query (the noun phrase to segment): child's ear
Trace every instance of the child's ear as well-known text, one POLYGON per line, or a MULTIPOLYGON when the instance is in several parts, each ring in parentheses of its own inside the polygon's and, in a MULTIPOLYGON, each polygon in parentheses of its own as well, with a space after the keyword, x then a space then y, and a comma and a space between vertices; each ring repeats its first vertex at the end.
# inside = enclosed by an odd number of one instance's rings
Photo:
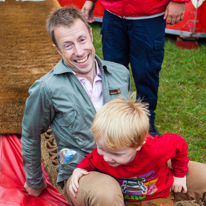
POLYGON ((146 140, 145 140, 142 145, 136 148, 136 151, 139 151, 146 142, 146 140))
POLYGON ((136 151, 141 151, 139 150, 143 147, 141 146, 140 146, 136 148, 136 151))

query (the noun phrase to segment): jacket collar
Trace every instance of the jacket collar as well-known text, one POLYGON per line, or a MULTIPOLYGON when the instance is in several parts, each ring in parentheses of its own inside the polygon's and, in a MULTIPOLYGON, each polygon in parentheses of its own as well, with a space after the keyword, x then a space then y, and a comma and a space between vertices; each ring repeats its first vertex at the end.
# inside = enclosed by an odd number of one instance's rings
POLYGON ((112 73, 112 70, 108 68, 108 67, 105 63, 105 61, 103 61, 96 55, 95 54, 95 58, 101 70, 101 71, 105 72, 106 71, 110 73, 112 73))
MULTIPOLYGON (((67 66, 63 60, 64 59, 61 59, 54 68, 53 71, 54 69, 54 74, 72 73, 73 74, 72 70, 67 66)), ((108 69, 108 68, 104 62, 105 61, 103 61, 96 55, 95 54, 95 58, 99 66, 102 71, 109 71, 107 72, 112 73, 111 69, 108 69)))

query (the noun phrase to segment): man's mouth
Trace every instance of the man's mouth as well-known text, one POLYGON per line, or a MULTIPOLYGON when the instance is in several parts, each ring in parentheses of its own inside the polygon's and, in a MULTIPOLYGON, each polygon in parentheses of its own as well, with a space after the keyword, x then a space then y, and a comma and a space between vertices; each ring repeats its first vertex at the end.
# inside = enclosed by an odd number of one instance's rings
POLYGON ((84 63, 88 58, 88 56, 87 56, 83 59, 79 60, 75 60, 75 62, 80 63, 84 63))

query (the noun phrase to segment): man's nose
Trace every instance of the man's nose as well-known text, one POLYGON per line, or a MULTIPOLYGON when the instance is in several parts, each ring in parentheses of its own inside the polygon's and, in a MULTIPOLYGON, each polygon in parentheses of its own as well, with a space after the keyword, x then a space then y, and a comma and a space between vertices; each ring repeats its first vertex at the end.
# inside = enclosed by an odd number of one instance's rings
POLYGON ((76 46, 75 55, 78 56, 83 56, 84 52, 84 50, 82 46, 78 44, 76 46))

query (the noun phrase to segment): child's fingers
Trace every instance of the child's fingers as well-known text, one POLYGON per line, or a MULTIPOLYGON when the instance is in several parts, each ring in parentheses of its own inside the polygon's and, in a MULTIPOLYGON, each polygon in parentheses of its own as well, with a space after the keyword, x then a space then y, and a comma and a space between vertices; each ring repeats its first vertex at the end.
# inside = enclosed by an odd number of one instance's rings
POLYGON ((71 182, 71 187, 74 192, 77 192, 78 190, 78 188, 79 186, 77 181, 79 180, 73 180, 72 184, 71 182))
POLYGON ((75 192, 72 191, 71 193, 74 198, 76 198, 75 192))
POLYGON ((174 187, 174 191, 175 193, 179 192, 180 193, 181 192, 186 193, 187 191, 187 187, 185 186, 176 186, 174 187))
POLYGON ((176 194, 178 192, 178 188, 175 186, 174 185, 173 190, 176 194))
MULTIPOLYGON (((175 193, 180 192, 181 191, 180 187, 173 185, 171 188, 175 193)), ((182 188, 182 187, 181 186, 181 188, 182 188)))
POLYGON ((74 184, 75 191, 76 193, 79 187, 78 180, 76 180, 75 179, 74 184))
POLYGON ((80 178, 84 175, 86 175, 90 173, 84 170, 81 171, 80 172, 78 171, 74 171, 76 172, 75 174, 73 173, 70 184, 69 189, 70 192, 75 199, 76 195, 77 194, 74 194, 78 192, 79 184, 78 182, 80 178))
POLYGON ((177 192, 182 192, 182 186, 180 186, 177 188, 177 192))
POLYGON ((75 198, 76 197, 75 192, 72 185, 70 185, 69 190, 73 197, 75 198))
POLYGON ((82 172, 84 176, 85 175, 89 174, 89 172, 85 170, 85 171, 82 172))
MULTIPOLYGON (((73 183, 75 186, 77 190, 79 187, 79 183, 78 183, 80 178, 85 175, 89 174, 90 173, 85 170, 82 170, 77 179, 76 177, 73 182, 73 183)), ((76 192, 77 192, 77 191, 76 190, 76 192)))
POLYGON ((183 193, 187 193, 187 186, 185 186, 187 185, 183 186, 183 193))

